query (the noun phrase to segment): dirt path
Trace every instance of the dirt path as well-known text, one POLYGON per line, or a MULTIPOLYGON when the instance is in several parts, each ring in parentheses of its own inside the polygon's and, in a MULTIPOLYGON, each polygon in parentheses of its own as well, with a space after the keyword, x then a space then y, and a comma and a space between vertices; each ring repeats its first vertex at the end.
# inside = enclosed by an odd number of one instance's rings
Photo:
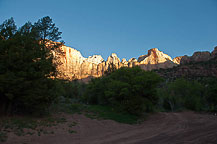
POLYGON ((23 137, 19 137, 14 135, 9 135, 8 139, 7 144, 69 144, 217 144, 217 116, 210 115, 204 114, 198 114, 191 112, 184 112, 180 113, 161 113, 155 114, 151 116, 144 122, 142 124, 134 125, 121 124, 110 120, 93 120, 86 117, 82 115, 74 115, 73 117, 69 115, 65 116, 68 122, 65 124, 58 125, 54 130, 56 132, 53 134, 48 134, 39 136, 35 135, 23 137), (78 124, 71 128, 77 133, 70 133, 67 131, 68 127, 68 123, 73 121, 78 124))

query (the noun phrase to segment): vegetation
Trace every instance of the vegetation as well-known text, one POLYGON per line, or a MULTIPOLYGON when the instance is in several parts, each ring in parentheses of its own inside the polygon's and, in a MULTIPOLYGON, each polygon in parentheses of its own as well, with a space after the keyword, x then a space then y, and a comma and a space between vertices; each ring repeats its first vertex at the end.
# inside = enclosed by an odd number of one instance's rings
MULTIPOLYGON (((58 125, 59 124, 63 124, 67 122, 65 118, 63 116, 61 117, 47 116, 42 118, 38 118, 26 116, 21 116, 23 117, 18 116, 14 116, 12 117, 5 117, 0 120, 0 142, 3 142, 7 140, 7 134, 8 132, 12 132, 16 135, 18 136, 35 135, 33 134, 40 136, 43 134, 54 134, 55 132, 51 129, 48 128, 53 127, 54 127, 58 125)), ((76 124, 74 121, 73 124, 70 128, 73 126, 77 125, 76 124)))
POLYGON ((170 111, 186 109, 198 111, 202 110, 202 108, 204 100, 203 95, 204 91, 204 87, 199 83, 195 81, 191 82, 184 79, 178 79, 173 82, 168 83, 158 90, 159 96, 161 99, 161 105, 167 110, 172 110, 170 111))
MULTIPOLYGON (((130 114, 125 113, 121 113, 113 108, 114 107, 109 106, 93 105, 88 105, 86 108, 86 113, 85 115, 90 118, 93 119, 108 119, 113 120, 117 122, 129 124, 135 124, 139 122, 140 117, 130 114)), ((143 118, 145 118, 144 116, 143 118)))
POLYGON ((146 72, 138 67, 130 68, 123 67, 108 75, 100 78, 94 79, 87 85, 86 93, 84 97, 84 101, 89 104, 105 105, 113 107, 121 112, 124 112, 135 115, 140 115, 146 112, 152 112, 154 109, 154 105, 158 102, 158 98, 156 94, 156 88, 157 84, 161 81, 161 78, 156 74, 152 72, 146 72))
POLYGON ((203 80, 203 84, 204 83, 206 91, 205 89, 206 106, 205 104, 206 107, 206 110, 214 112, 217 112, 217 78, 211 78, 213 79, 209 79, 204 82, 203 80))
POLYGON ((160 109, 163 109, 167 111, 178 111, 188 109, 188 110, 199 111, 217 111, 217 103, 216 99, 217 89, 217 82, 216 78, 208 79, 203 79, 203 81, 189 80, 185 80, 187 79, 179 78, 181 79, 176 79, 176 80, 163 85, 162 87, 158 89, 159 105, 160 109))
POLYGON ((6 114, 19 113, 43 113, 47 111, 50 104, 51 104, 56 100, 57 96, 55 89, 56 89, 56 83, 54 79, 57 73, 55 64, 52 62, 54 57, 51 50, 57 51, 56 52, 60 51, 58 48, 59 44, 50 42, 50 40, 56 41, 60 39, 60 33, 50 17, 45 17, 32 24, 28 22, 18 29, 17 28, 13 19, 11 18, 5 21, 0 27, 0 113, 6 114), (49 41, 50 45, 47 45, 49 41))
POLYGON ((80 101, 80 100, 86 89, 86 84, 78 82, 77 80, 71 81, 62 80, 58 80, 58 82, 59 86, 58 86, 60 90, 58 91, 61 91, 61 95, 64 96, 65 100, 68 100, 73 99, 75 101, 80 101))

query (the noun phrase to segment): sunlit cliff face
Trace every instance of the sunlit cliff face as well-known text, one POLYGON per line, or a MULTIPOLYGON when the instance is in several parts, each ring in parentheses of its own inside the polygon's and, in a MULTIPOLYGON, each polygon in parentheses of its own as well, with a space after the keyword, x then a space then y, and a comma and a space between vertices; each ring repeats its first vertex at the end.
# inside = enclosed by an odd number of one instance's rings
POLYGON ((60 47, 63 52, 63 55, 59 56, 58 60, 61 61, 62 64, 57 67, 58 71, 61 73, 57 76, 60 78, 72 80, 73 79, 83 79, 89 77, 99 77, 103 75, 105 71, 107 71, 112 64, 115 68, 125 67, 142 66, 140 67, 146 70, 149 70, 161 68, 169 68, 175 66, 176 64, 172 62, 172 61, 171 57, 170 57, 162 52, 161 52, 156 48, 149 50, 147 55, 140 56, 138 60, 134 58, 133 58, 128 61, 125 59, 120 60, 116 54, 114 53, 109 56, 106 61, 99 55, 94 55, 87 58, 83 57, 80 52, 72 48, 71 48, 64 45, 60 47))
POLYGON ((61 49, 63 52, 63 54, 59 56, 57 60, 62 62, 60 63, 63 63, 57 67, 58 71, 60 72, 58 76, 58 78, 66 79, 68 80, 79 79, 84 79, 90 77, 99 77, 103 75, 106 70, 107 72, 109 68, 112 64, 115 68, 125 67, 129 67, 138 66, 145 70, 150 70, 163 68, 164 69, 171 68, 180 64, 181 63, 186 63, 190 61, 203 61, 208 60, 215 55, 217 55, 217 47, 212 53, 206 52, 195 52, 192 57, 184 56, 177 57, 172 60, 172 58, 171 57, 155 48, 148 50, 148 54, 146 55, 141 55, 138 59, 134 58, 129 59, 128 61, 125 59, 120 60, 116 54, 114 53, 109 56, 106 61, 99 55, 94 55, 87 58, 83 57, 80 52, 70 47, 63 45, 62 44, 61 49))

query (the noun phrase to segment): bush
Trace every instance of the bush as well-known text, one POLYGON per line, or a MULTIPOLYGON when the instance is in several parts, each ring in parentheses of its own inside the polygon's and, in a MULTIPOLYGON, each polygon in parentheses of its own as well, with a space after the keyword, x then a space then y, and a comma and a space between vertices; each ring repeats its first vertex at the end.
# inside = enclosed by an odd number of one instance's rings
POLYGON ((155 104, 157 104, 158 100, 156 93, 156 89, 157 85, 161 80, 159 76, 153 72, 147 72, 138 67, 129 68, 123 67, 119 69, 106 76, 100 78, 92 79, 90 83, 87 85, 87 89, 86 93, 84 97, 85 102, 90 104, 94 104, 107 105, 112 106, 122 112, 126 112, 130 114, 140 115, 144 112, 149 112, 153 111, 155 104))
POLYGON ((80 101, 82 96, 84 93, 86 86, 84 83, 80 82, 79 82, 76 80, 72 81, 62 80, 58 80, 59 84, 59 86, 60 94, 58 94, 62 96, 66 99, 71 99, 75 101, 80 101))
POLYGON ((179 110, 186 109, 198 111, 202 110, 204 107, 205 98, 204 97, 204 86, 198 82, 196 81, 188 81, 184 79, 177 79, 173 82, 171 82, 166 84, 161 88, 158 89, 158 95, 160 98, 160 104, 164 109, 173 111, 175 110, 179 110))
POLYGON ((213 111, 217 112, 217 78, 211 78, 213 79, 206 80, 205 85, 206 88, 205 95, 206 100, 208 109, 209 111, 213 111))

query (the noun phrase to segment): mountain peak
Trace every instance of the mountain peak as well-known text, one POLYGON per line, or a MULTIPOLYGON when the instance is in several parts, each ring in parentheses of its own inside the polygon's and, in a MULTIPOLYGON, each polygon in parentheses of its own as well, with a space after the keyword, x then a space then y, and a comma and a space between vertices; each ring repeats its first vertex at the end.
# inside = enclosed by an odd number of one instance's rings
POLYGON ((111 56, 112 57, 117 57, 117 54, 116 53, 112 53, 111 56))
POLYGON ((89 56, 86 60, 89 62, 96 64, 98 64, 104 61, 104 60, 101 55, 92 55, 94 56, 89 56))

